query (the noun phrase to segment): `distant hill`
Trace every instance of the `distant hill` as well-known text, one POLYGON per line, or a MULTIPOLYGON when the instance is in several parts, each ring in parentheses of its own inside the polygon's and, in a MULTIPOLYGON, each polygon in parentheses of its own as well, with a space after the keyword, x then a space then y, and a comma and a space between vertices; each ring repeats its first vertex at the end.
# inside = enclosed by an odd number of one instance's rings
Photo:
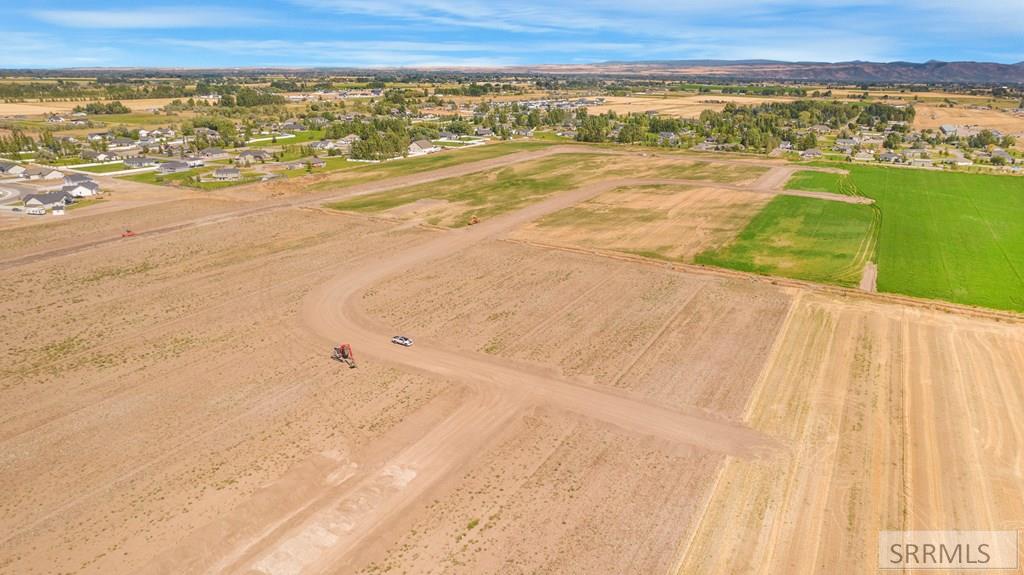
POLYGON ((930 61, 922 63, 902 62, 885 63, 858 61, 832 63, 824 62, 788 62, 764 60, 725 61, 721 60, 680 60, 672 61, 608 62, 585 65, 552 65, 531 68, 540 71, 555 73, 669 76, 716 77, 749 80, 779 80, 852 83, 865 82, 918 83, 953 83, 1024 84, 1024 63, 1006 64, 967 61, 955 62, 930 61))
POLYGON ((273 75, 288 73, 300 76, 333 73, 357 75, 422 73, 464 75, 484 77, 534 73, 633 77, 684 78, 705 80, 788 81, 853 84, 859 83, 1024 84, 1024 62, 1013 64, 965 61, 955 62, 930 61, 922 63, 904 62, 792 62, 751 59, 747 60, 692 60, 616 61, 586 64, 556 64, 501 67, 381 67, 372 69, 344 67, 297 67, 189 68, 96 68, 0 70, 0 75, 14 76, 28 74, 44 77, 60 77, 69 74, 91 74, 101 77, 128 77, 210 75, 226 74, 273 75))

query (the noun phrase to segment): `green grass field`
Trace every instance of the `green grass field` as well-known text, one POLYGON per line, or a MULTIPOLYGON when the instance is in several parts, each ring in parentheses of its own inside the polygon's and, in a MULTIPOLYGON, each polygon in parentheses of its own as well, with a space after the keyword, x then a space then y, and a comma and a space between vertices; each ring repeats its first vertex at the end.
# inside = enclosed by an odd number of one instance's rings
MULTIPOLYGON (((283 138, 279 137, 276 142, 269 140, 254 142, 247 144, 248 147, 253 148, 276 146, 283 146, 307 143, 322 140, 324 132, 321 130, 308 130, 294 133, 294 137, 288 138, 283 138)), ((269 136, 260 136, 255 139, 261 139, 269 136)))
POLYGON ((589 158, 569 154, 543 159, 529 165, 503 168, 396 190, 363 196, 327 205, 327 207, 340 210, 362 212, 381 212, 422 200, 441 200, 449 203, 444 215, 427 221, 433 224, 451 227, 465 226, 471 214, 485 219, 510 211, 540 200, 556 191, 570 188, 583 177, 584 173, 566 168, 576 160, 584 160, 589 158))
POLYGON ((879 270, 878 290, 1001 309, 1024 311, 1024 177, 966 174, 920 170, 843 165, 851 172, 849 176, 824 173, 799 173, 788 185, 802 189, 861 194, 875 199, 882 215, 877 262, 879 270))
POLYGON ((236 186, 254 182, 260 178, 259 174, 248 173, 243 171, 241 179, 234 181, 222 181, 200 182, 195 180, 196 177, 211 173, 214 169, 207 168, 198 168, 184 172, 162 175, 157 172, 148 172, 122 177, 125 179, 142 183, 161 185, 170 185, 174 184, 195 189, 208 191, 236 186))
POLYGON ((734 241, 718 249, 697 254, 694 261, 698 263, 765 274, 850 286, 857 285, 864 264, 872 254, 874 231, 877 221, 876 212, 871 206, 792 196, 777 196, 770 201, 750 222, 734 241))
POLYGON ((118 162, 114 163, 93 166, 78 168, 80 170, 95 173, 107 173, 121 171, 127 169, 123 162, 118 162))

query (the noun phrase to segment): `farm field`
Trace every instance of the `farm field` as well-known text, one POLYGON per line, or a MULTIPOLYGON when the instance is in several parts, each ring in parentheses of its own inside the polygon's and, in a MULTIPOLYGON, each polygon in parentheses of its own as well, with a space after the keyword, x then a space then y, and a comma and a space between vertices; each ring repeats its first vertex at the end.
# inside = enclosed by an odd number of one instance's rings
MULTIPOLYGON (((0 116, 11 115, 30 115, 71 112, 76 106, 84 106, 89 101, 80 101, 54 102, 48 101, 46 102, 0 102, 0 116)), ((134 111, 145 110, 162 107, 171 102, 174 98, 152 98, 150 99, 127 99, 121 101, 125 106, 134 111)))
MULTIPOLYGON (((749 275, 571 250, 571 241, 620 249, 668 246, 660 257, 683 261, 735 235, 782 199, 807 203, 774 218, 794 240, 840 218, 828 209, 872 210, 871 206, 771 194, 795 168, 782 164, 607 153, 569 145, 511 158, 486 156, 473 168, 449 162, 338 189, 338 198, 372 199, 366 213, 318 208, 327 196, 238 199, 230 189, 199 193, 118 179, 108 204, 126 196, 149 204, 0 230, 0 317, 8 335, 0 344, 0 439, 5 459, 0 471, 0 575, 91 574, 528 573, 862 573, 874 569, 878 529, 1019 528, 1024 511, 1024 480, 1018 472, 1024 398, 1015 387, 1024 364, 1024 338, 1019 317, 990 318, 969 310, 935 311, 880 295, 784 283, 749 275), (446 230, 391 211, 431 197, 426 191, 482 201, 496 211, 476 225, 446 230), (350 342, 358 368, 330 360, 330 348, 350 342), (568 248, 519 241, 548 229, 568 248), (115 234, 127 221, 157 232, 121 240, 115 234), (607 208, 626 229, 616 234, 601 213, 607 208), (389 343, 398 332, 416 340, 408 349, 389 343), (616 183, 628 179, 680 180, 688 183, 616 183), (937 481, 936 469, 958 480, 937 481)), ((843 193, 835 179, 800 177, 801 188, 843 193)), ((251 186, 256 189, 303 184, 296 178, 251 186)))
POLYGON ((937 129, 943 124, 960 125, 976 125, 985 128, 998 130, 1004 133, 1015 134, 1024 134, 1024 115, 1016 114, 994 109, 983 110, 959 107, 954 108, 924 105, 916 105, 917 112, 913 125, 915 129, 937 129))
POLYGON ((1024 219, 1024 180, 1018 177, 931 172, 933 171, 855 166, 849 166, 850 175, 846 177, 823 173, 803 174, 791 184, 804 189, 857 193, 873 198, 881 211, 882 218, 877 248, 878 290, 1001 309, 1024 311, 1024 219))
POLYGON ((513 237, 545 243, 615 251, 668 260, 690 262, 696 254, 728 243, 742 230, 753 216, 770 200, 772 196, 712 187, 650 185, 615 189, 574 207, 549 215, 518 230, 513 237))
POLYGON ((740 270, 848 286, 857 286, 864 264, 873 257, 878 224, 876 211, 870 206, 791 196, 779 196, 774 198, 758 213, 753 217, 732 243, 702 252, 695 257, 695 262, 740 270))
POLYGON ((663 96, 659 95, 613 96, 606 97, 604 104, 587 107, 589 113, 598 114, 613 111, 619 114, 635 113, 642 114, 648 111, 655 111, 660 114, 685 118, 697 118, 703 110, 721 111, 729 101, 740 105, 754 105, 766 102, 781 102, 792 101, 794 98, 731 95, 709 93, 705 94, 677 95, 672 94, 663 96))
POLYGON ((471 217, 488 218, 516 209, 553 193, 600 179, 605 181, 650 179, 655 180, 694 180, 714 182, 748 183, 768 170, 763 166, 696 161, 679 156, 650 159, 635 155, 561 154, 556 156, 457 179, 359 197, 330 204, 330 208, 346 211, 381 213, 400 218, 422 220, 434 225, 457 228, 466 225, 471 217))

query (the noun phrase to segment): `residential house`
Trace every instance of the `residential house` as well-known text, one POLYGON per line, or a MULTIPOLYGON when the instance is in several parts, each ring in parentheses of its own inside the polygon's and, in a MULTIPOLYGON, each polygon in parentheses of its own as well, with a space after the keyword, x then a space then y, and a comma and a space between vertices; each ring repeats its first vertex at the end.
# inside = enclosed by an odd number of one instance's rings
POLYGON ((856 161, 862 161, 866 162, 875 160, 875 156, 873 152, 867 151, 861 151, 856 153, 852 158, 856 161))
POLYGON ((100 194, 100 188, 99 184, 90 180, 71 184, 67 184, 62 187, 60 191, 67 193, 73 197, 79 198, 91 197, 100 194))
POLYGON ((241 175, 240 170, 234 167, 222 167, 214 170, 212 176, 216 181, 236 181, 240 179, 241 175))
POLYGON ((192 168, 187 163, 180 161, 169 161, 171 162, 166 162, 160 165, 157 170, 160 174, 169 174, 185 172, 192 168))
POLYGON ((135 156, 124 159, 124 163, 127 168, 134 169, 154 166, 158 164, 156 159, 143 156, 135 156))
POLYGON ((956 136, 958 131, 957 126, 948 124, 940 125, 940 132, 945 136, 956 136))
POLYGON ((269 152, 262 150, 246 150, 241 152, 236 159, 236 163, 243 165, 250 165, 257 162, 265 162, 271 160, 272 156, 269 152))
POLYGON ((1013 157, 1004 150, 999 148, 995 148, 991 153, 991 158, 999 158, 1007 164, 1013 164, 1013 157))
POLYGON ((675 133, 671 132, 660 132, 658 136, 658 143, 662 145, 676 145, 679 141, 678 137, 675 133))
POLYGON ((489 137, 493 136, 493 130, 489 128, 482 127, 475 130, 475 135, 479 137, 489 137))
POLYGON ((117 137, 112 139, 110 143, 112 148, 128 148, 133 146, 137 143, 132 138, 124 137, 117 137))
POLYGON ((411 156, 416 156, 423 155, 439 151, 441 148, 435 145, 428 140, 417 140, 409 145, 408 150, 408 154, 411 156))
POLYGON ((313 158, 309 161, 309 165, 313 168, 324 168, 328 165, 325 160, 318 158, 313 158))
POLYGON ((878 160, 882 162, 889 163, 895 163, 901 160, 901 156, 895 153, 887 151, 883 153, 878 156, 878 160))
POLYGON ((306 129, 302 124, 297 121, 287 121, 281 125, 280 129, 283 131, 288 132, 302 131, 306 129))
POLYGON ((92 150, 93 149, 86 149, 81 151, 80 156, 85 160, 93 162, 106 162, 118 159, 118 155, 112 152, 92 150))
POLYGON ((20 176, 23 178, 31 180, 55 180, 64 178, 64 174, 58 170, 46 167, 37 166, 33 166, 26 169, 20 176))
POLYGON ((23 202, 26 207, 51 208, 58 206, 62 207, 74 202, 73 198, 69 193, 62 191, 47 192, 27 195, 23 197, 23 202))
POLYGON ((203 137, 209 140, 219 140, 221 136, 217 131, 209 128, 203 127, 198 127, 194 129, 194 136, 197 138, 203 137))
POLYGON ((98 132, 96 133, 91 133, 87 135, 87 139, 93 142, 104 141, 110 138, 111 134, 108 132, 98 132))
POLYGON ((20 164, 14 162, 4 161, 0 160, 0 174, 11 176, 21 176, 26 170, 26 168, 20 164))
POLYGON ((816 149, 810 149, 803 151, 800 155, 802 159, 814 159, 821 158, 823 154, 820 150, 816 149))
POLYGON ((205 165, 205 159, 201 157, 195 156, 191 156, 189 157, 185 157, 182 161, 191 168, 201 167, 205 165))
POLYGON ((218 147, 208 147, 200 151, 199 155, 205 158, 210 159, 221 159, 225 158, 229 156, 224 150, 218 147))
POLYGON ((64 185, 75 185, 86 182, 91 182, 92 178, 84 174, 73 173, 64 176, 64 185))

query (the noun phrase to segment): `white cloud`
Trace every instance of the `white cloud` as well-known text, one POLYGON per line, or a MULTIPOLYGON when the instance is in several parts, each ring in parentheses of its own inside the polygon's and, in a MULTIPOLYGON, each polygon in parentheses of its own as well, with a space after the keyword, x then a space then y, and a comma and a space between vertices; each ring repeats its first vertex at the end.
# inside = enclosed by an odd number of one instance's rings
POLYGON ((253 25, 265 22, 264 18, 252 15, 250 11, 215 7, 155 7, 157 8, 105 10, 43 10, 30 12, 32 16, 40 20, 64 27, 102 29, 161 29, 184 28, 221 28, 253 25))
POLYGON ((110 47, 79 43, 72 47, 63 40, 46 34, 11 31, 0 31, 0 35, 4 40, 4 48, 0 52, 0 68, 44 68, 109 66, 117 62, 120 55, 119 51, 110 47))

